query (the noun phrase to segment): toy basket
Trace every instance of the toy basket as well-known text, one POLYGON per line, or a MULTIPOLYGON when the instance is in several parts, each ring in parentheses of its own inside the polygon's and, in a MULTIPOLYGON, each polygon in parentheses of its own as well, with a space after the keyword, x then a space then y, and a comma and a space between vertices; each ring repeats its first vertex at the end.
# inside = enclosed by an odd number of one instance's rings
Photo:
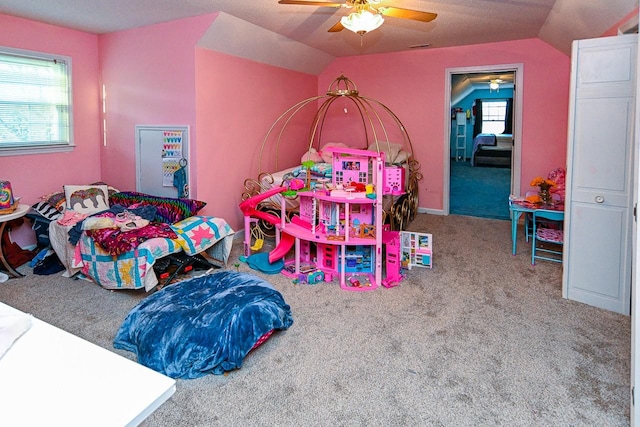
POLYGON ((0 215, 3 215, 12 213, 17 209, 19 205, 18 201, 15 201, 13 205, 8 208, 2 209, 0 209, 0 215))

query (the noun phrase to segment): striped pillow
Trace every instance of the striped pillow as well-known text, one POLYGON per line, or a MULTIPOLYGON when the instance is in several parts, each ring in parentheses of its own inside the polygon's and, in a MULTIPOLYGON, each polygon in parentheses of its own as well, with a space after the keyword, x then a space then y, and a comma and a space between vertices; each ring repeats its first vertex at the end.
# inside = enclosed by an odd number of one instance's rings
POLYGON ((56 220, 63 214, 58 210, 53 206, 51 206, 48 202, 40 201, 33 205, 32 209, 45 218, 50 221, 56 220))

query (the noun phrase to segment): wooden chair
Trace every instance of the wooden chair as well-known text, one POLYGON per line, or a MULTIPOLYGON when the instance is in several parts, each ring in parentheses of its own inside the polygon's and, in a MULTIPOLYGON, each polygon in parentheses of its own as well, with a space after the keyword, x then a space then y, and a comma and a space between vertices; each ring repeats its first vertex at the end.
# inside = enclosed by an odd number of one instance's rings
POLYGON ((550 261, 562 263, 562 249, 564 238, 563 231, 564 211, 538 210, 533 213, 532 218, 533 228, 531 237, 532 239, 532 265, 535 265, 536 259, 540 259, 550 261))

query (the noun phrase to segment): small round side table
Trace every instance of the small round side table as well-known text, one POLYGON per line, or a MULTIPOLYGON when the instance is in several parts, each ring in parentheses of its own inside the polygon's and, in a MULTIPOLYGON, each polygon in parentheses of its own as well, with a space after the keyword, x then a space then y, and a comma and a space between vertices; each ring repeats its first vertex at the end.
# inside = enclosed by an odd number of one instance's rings
POLYGON ((19 272, 12 267, 9 263, 5 257, 4 253, 4 249, 2 243, 2 238, 6 230, 5 231, 6 226, 9 221, 23 217, 30 210, 30 206, 26 204, 19 204, 15 211, 5 214, 0 215, 0 262, 2 266, 12 277, 24 277, 24 275, 19 272))

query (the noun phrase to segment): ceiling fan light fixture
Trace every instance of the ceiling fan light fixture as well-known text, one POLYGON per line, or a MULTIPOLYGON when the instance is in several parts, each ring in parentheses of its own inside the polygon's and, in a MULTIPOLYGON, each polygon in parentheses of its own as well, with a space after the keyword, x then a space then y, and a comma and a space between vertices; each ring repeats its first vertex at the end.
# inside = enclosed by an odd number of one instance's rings
POLYGON ((492 80, 489 82, 489 86, 490 92, 495 91, 499 92, 499 83, 501 83, 497 80, 492 80))
POLYGON ((341 23, 343 27, 362 36, 366 33, 374 30, 380 27, 384 21, 384 18, 379 13, 373 13, 368 10, 359 10, 341 18, 341 23))

